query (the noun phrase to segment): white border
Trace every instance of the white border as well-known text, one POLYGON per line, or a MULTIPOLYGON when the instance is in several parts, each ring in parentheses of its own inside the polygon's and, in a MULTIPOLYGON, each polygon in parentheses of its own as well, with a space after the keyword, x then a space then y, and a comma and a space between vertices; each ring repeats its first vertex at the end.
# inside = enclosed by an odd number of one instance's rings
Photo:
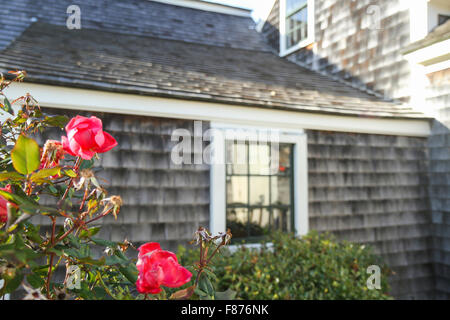
POLYGON ((439 64, 441 68, 435 66, 434 71, 442 70, 448 67, 448 64, 442 63, 449 59, 445 57, 450 53, 450 39, 446 39, 432 44, 408 53, 404 54, 405 59, 412 63, 422 64, 428 67, 439 64), (437 63, 427 64, 427 62, 438 58, 442 56, 444 61, 435 62, 437 63))
MULTIPOLYGON (((294 183, 294 226, 297 236, 301 236, 307 234, 309 228, 308 209, 308 178, 307 155, 307 139, 306 135, 302 129, 292 130, 288 130, 281 128, 270 128, 281 132, 278 143, 290 143, 294 144, 294 171, 293 175, 294 183)), ((226 186, 225 137, 222 135, 214 135, 212 141, 213 145, 212 152, 213 159, 210 170, 210 229, 213 235, 226 230, 226 186)), ((260 130, 267 130, 267 127, 244 126, 214 122, 211 122, 211 128, 222 130, 229 129, 260 130)))
POLYGON ((173 5, 191 8, 201 10, 214 12, 245 17, 251 17, 251 10, 249 9, 242 8, 224 5, 219 3, 214 3, 206 1, 192 0, 149 0, 151 1, 163 3, 173 5))
POLYGON ((56 108, 146 116, 212 121, 248 125, 297 129, 300 128, 305 129, 360 133, 428 137, 430 133, 430 121, 422 119, 405 119, 347 116, 330 115, 310 112, 277 110, 269 108, 259 108, 218 103, 193 101, 187 100, 146 96, 135 94, 115 93, 96 90, 72 88, 28 83, 15 83, 4 91, 11 100, 21 96, 28 92, 44 107, 56 108))
POLYGON ((286 0, 280 0, 280 27, 279 40, 280 45, 279 52, 280 57, 283 57, 292 53, 300 49, 309 45, 314 42, 315 34, 315 17, 314 0, 307 0, 307 10, 308 22, 307 29, 308 34, 307 38, 303 40, 297 44, 287 49, 286 48, 286 0))

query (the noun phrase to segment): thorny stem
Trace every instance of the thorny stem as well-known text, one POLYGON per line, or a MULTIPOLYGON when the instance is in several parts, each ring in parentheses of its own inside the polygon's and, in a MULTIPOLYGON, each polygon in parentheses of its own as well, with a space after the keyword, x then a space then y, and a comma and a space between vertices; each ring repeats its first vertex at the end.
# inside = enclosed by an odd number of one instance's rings
POLYGON ((100 215, 91 219, 86 222, 86 224, 92 223, 93 222, 109 214, 114 208, 115 207, 111 208, 100 215))
MULTIPOLYGON (((50 283, 52 272, 54 256, 55 255, 54 253, 50 253, 49 263, 48 276, 47 274, 46 284, 47 294, 47 298, 50 299, 50 283)), ((56 223, 56 219, 55 217, 51 217, 52 223, 51 243, 52 248, 53 247, 55 242, 55 235, 56 223)))
POLYGON ((205 248, 205 252, 203 254, 203 240, 204 239, 200 238, 200 256, 199 269, 197 273, 196 279, 194 283, 194 287, 196 287, 197 286, 200 279, 200 277, 204 270, 208 265, 212 259, 219 250, 221 247, 225 245, 223 242, 217 246, 208 259, 207 257, 208 247, 205 248))
POLYGON ((111 292, 109 288, 107 287, 102 278, 100 274, 101 273, 97 273, 97 278, 102 286, 104 288, 108 295, 110 295, 114 300, 118 300, 111 292))
POLYGON ((88 194, 88 186, 86 186, 82 201, 79 208, 79 212, 81 212, 83 210, 88 194))

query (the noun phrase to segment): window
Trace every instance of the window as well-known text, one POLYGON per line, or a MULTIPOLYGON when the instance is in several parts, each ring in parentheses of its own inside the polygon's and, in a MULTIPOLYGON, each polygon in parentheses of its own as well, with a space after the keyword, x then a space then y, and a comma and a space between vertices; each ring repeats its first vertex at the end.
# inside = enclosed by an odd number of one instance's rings
POLYGON ((305 40, 307 37, 307 0, 286 0, 286 49, 288 49, 300 42, 301 40, 305 40))
POLYGON ((283 56, 308 45, 313 42, 314 30, 314 0, 281 0, 280 5, 280 55, 283 56))
MULTIPOLYGON (((233 235, 234 243, 244 240, 248 242, 257 242, 276 230, 287 232, 294 232, 299 235, 306 234, 308 227, 307 170, 306 137, 302 130, 293 130, 279 134, 274 141, 271 136, 264 142, 258 141, 259 133, 267 129, 250 127, 246 128, 246 139, 237 140, 235 134, 228 135, 229 130, 236 130, 237 126, 211 123, 212 130, 218 130, 222 134, 213 134, 212 143, 211 188, 211 215, 210 230, 215 233, 230 228, 233 235)), ((238 130, 243 130, 241 125, 238 130)))
POLYGON ((439 14, 438 17, 438 25, 440 25, 444 24, 450 19, 450 15, 445 15, 439 14))
POLYGON ((276 230, 287 232, 294 231, 294 226, 293 214, 294 210, 293 191, 293 144, 262 144, 251 142, 239 142, 235 140, 226 142, 226 226, 232 230, 234 239, 259 240, 276 230), (277 166, 272 168, 271 161, 276 158, 277 166), (278 153, 278 157, 271 157, 274 152, 278 153), (242 159, 238 159, 239 152, 243 155, 242 159))

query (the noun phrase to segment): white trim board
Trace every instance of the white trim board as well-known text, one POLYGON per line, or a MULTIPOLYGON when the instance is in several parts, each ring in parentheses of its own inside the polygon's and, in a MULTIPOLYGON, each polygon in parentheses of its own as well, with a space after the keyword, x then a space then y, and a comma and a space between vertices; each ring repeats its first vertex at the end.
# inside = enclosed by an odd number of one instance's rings
POLYGON ((306 38, 290 48, 286 48, 286 0, 279 0, 280 5, 279 16, 279 32, 279 40, 280 45, 279 50, 279 56, 284 57, 292 53, 313 43, 315 36, 315 11, 314 0, 307 0, 307 34, 308 34, 306 38))
POLYGON ((247 17, 251 17, 251 10, 249 9, 236 7, 225 5, 218 3, 214 3, 206 1, 194 0, 148 0, 167 4, 191 8, 201 10, 214 12, 232 15, 247 17))
MULTIPOLYGON (((307 234, 309 227, 308 204, 308 179, 307 150, 307 137, 303 130, 286 130, 283 128, 270 128, 273 130, 279 130, 278 143, 290 143, 294 145, 294 155, 293 159, 294 173, 293 171, 294 189, 294 225, 295 233, 298 237, 307 234)), ((212 135, 212 163, 210 169, 210 231, 213 234, 226 230, 226 164, 225 145, 226 137, 223 135, 212 135)), ((240 127, 230 124, 211 122, 211 128, 220 130, 235 129, 251 130, 255 132, 266 129, 264 127, 248 126, 240 127)))
MULTIPOLYGON (((446 55, 448 55, 450 46, 450 39, 440 41, 408 53, 404 54, 404 58, 410 62, 424 65, 429 66, 442 62, 447 60, 446 55), (428 64, 427 61, 435 60, 440 62, 428 64), (443 61, 438 60, 441 56, 443 61)), ((442 68, 446 68, 448 66, 445 63, 440 65, 442 68)), ((443 70, 438 68, 433 71, 443 70)))
POLYGON ((43 107, 102 112, 159 117, 199 120, 283 128, 288 129, 308 129, 359 133, 393 135, 425 137, 430 135, 430 122, 422 119, 393 119, 330 115, 306 112, 269 109, 209 102, 203 102, 187 100, 146 96, 134 94, 117 93, 94 90, 25 83, 15 83, 4 91, 11 100, 29 92, 43 107))

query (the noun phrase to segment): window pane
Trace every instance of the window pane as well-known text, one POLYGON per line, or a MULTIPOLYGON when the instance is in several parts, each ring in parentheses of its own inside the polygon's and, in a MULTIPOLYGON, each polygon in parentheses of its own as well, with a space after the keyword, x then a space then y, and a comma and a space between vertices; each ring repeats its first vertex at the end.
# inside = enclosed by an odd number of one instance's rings
POLYGON ((284 144, 280 144, 278 162, 279 160, 278 174, 283 175, 290 175, 291 169, 291 161, 292 145, 284 144))
POLYGON ((275 205, 289 205, 290 203, 290 195, 291 191, 290 184, 290 177, 282 176, 273 176, 271 182, 271 196, 272 204, 275 205))
POLYGON ((303 6, 305 3, 306 5, 307 0, 286 0, 286 14, 289 15, 289 14, 303 6))
POLYGON ((270 190, 270 186, 269 184, 270 180, 270 176, 264 177, 255 177, 251 176, 249 179, 250 187, 250 205, 269 205, 269 200, 270 196, 269 194, 270 190))
POLYGON ((243 238, 248 237, 248 212, 246 208, 232 208, 227 210, 227 218, 226 225, 231 231, 233 238, 243 238))
POLYGON ((226 153, 227 173, 228 175, 237 174, 248 174, 248 145, 244 142, 240 141, 238 142, 226 142, 226 153))
POLYGON ((238 205, 247 206, 248 202, 248 178, 245 176, 233 176, 231 177, 227 177, 227 203, 231 205, 238 205))
POLYGON ((286 232, 293 231, 291 219, 291 210, 288 208, 274 208, 273 211, 272 221, 271 222, 272 230, 274 230, 286 232))
POLYGON ((287 48, 288 48, 294 45, 307 38, 307 7, 306 7, 294 14, 288 17, 286 21, 286 44, 287 48))
POLYGON ((268 234, 270 230, 270 213, 268 209, 264 208, 253 208, 251 209, 250 210, 250 236, 263 236, 268 234))
POLYGON ((250 174, 261 175, 266 175, 270 174, 270 145, 266 143, 267 144, 263 144, 249 143, 249 168, 250 174))

